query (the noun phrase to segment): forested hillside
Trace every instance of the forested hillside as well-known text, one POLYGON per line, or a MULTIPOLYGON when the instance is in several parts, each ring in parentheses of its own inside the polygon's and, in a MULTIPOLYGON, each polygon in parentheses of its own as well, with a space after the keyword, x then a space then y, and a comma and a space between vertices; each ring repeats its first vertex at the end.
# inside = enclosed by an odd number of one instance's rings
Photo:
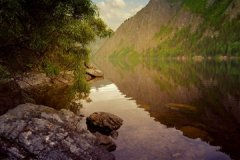
POLYGON ((102 47, 98 52, 98 56, 105 56, 120 57, 127 54, 134 55, 139 54, 152 57, 173 56, 240 56, 240 0, 150 0, 149 4, 135 15, 135 16, 127 20, 120 26, 116 32, 102 47))

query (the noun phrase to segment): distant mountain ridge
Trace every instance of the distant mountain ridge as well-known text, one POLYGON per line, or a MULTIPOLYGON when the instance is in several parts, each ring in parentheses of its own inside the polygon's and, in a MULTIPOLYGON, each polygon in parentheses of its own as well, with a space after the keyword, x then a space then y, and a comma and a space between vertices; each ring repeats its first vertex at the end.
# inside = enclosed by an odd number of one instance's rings
POLYGON ((145 53, 153 56, 170 55, 182 55, 184 53, 189 54, 193 52, 197 55, 204 53, 206 55, 222 54, 239 55, 240 47, 240 31, 238 31, 240 27, 240 0, 150 0, 150 2, 140 11, 133 17, 125 21, 117 30, 112 37, 108 39, 98 51, 97 56, 108 56, 119 53, 128 47, 128 51, 133 50, 139 53, 145 53), (207 47, 204 49, 199 49, 199 47, 207 47))

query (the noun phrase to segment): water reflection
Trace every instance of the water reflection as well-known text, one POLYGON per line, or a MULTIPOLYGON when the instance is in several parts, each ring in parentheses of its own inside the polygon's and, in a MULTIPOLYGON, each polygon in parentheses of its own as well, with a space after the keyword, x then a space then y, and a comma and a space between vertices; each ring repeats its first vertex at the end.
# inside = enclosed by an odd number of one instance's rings
MULTIPOLYGON (((139 142, 128 144, 129 145, 145 146, 144 149, 150 147, 148 156, 160 156, 155 153, 168 153, 166 157, 161 157, 167 160, 169 155, 179 154, 170 144, 171 138, 169 131, 173 130, 174 137, 177 141, 181 141, 181 136, 176 138, 177 132, 175 129, 165 129, 167 133, 163 133, 157 130, 162 130, 163 124, 171 128, 175 127, 182 132, 186 136, 190 138, 200 138, 206 142, 216 146, 221 146, 223 152, 230 154, 232 158, 237 159, 240 157, 239 149, 240 141, 239 117, 240 111, 240 64, 235 61, 226 62, 208 61, 197 62, 189 61, 174 61, 170 60, 160 61, 152 61, 146 60, 144 63, 136 65, 130 65, 125 62, 110 63, 108 62, 98 62, 99 67, 105 72, 105 76, 117 85, 120 91, 124 93, 127 97, 131 97, 135 100, 127 100, 124 96, 120 99, 113 90, 103 97, 101 90, 108 89, 111 85, 106 88, 99 88, 96 96, 93 101, 99 101, 98 97, 100 96, 102 100, 96 106, 104 106, 113 107, 112 111, 118 115, 120 114, 119 107, 126 108, 121 115, 127 115, 137 121, 132 123, 126 131, 125 136, 122 132, 120 137, 127 136, 133 139, 137 137, 139 142), (135 108, 131 113, 129 109, 131 105, 136 107, 137 103, 139 108, 143 108, 147 113, 135 108), (167 143, 169 152, 162 148, 159 143, 167 143), (162 124, 156 123, 152 120, 147 125, 146 123, 149 119, 149 115, 162 124), (125 107, 118 103, 125 103, 125 107), (143 117, 140 117, 141 114, 147 114, 143 117), (164 138, 160 138, 162 135, 164 138)), ((184 144, 175 143, 184 148, 191 154, 196 154, 191 148, 197 149, 197 144, 193 142, 190 149, 184 147, 184 144)), ((138 151, 134 150, 141 155, 142 149, 138 151)), ((102 108, 103 109, 110 110, 106 107, 102 108)), ((124 148, 124 152, 128 152, 124 148)))
POLYGON ((130 98, 128 98, 120 92, 116 86, 109 81, 104 80, 97 83, 103 82, 101 83, 105 84, 110 83, 107 85, 98 85, 98 87, 93 86, 91 90, 90 98, 93 99, 91 103, 84 102, 82 111, 87 115, 88 115, 94 112, 103 111, 112 113, 117 115, 123 118, 124 122, 123 126, 119 129, 119 136, 116 142, 117 146, 117 149, 114 153, 117 160, 134 160, 138 159, 142 160, 171 159, 204 160, 202 159, 208 160, 212 159, 225 160, 230 159, 227 155, 223 153, 218 151, 219 147, 210 146, 208 143, 204 142, 199 139, 191 139, 183 136, 182 132, 173 128, 168 128, 164 125, 156 121, 150 117, 148 112, 145 111, 137 105, 136 101, 130 98))

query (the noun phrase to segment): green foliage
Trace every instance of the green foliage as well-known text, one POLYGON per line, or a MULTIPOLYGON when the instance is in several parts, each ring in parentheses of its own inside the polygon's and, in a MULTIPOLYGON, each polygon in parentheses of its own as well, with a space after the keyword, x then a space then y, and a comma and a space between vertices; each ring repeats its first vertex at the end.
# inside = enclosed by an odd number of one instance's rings
MULTIPOLYGON (((235 17, 234 19, 230 19, 226 13, 226 11, 230 6, 233 0, 216 0, 211 2, 207 0, 182 0, 184 1, 176 0, 169 0, 170 3, 182 2, 182 8, 187 10, 193 13, 193 16, 198 16, 202 18, 202 20, 199 20, 200 24, 191 24, 191 20, 187 26, 182 26, 177 22, 175 25, 174 18, 169 24, 165 24, 159 28, 159 32, 156 33, 154 37, 154 41, 158 44, 155 48, 151 48, 145 51, 144 52, 144 57, 152 57, 156 58, 167 57, 181 57, 188 58, 196 56, 205 56, 218 57, 221 55, 232 56, 236 57, 240 56, 240 29, 240 16, 235 17)), ((116 52, 111 56, 120 58, 126 56, 124 55, 129 52, 125 49, 116 52)), ((183 18, 180 16, 176 15, 177 18, 183 18)), ((173 6, 176 4, 172 4, 173 6)))
POLYGON ((104 22, 99 18, 96 6, 93 4, 91 0, 75 0, 71 1, 59 0, 50 1, 46 0, 2 0, 0 3, 1 8, 0 17, 0 39, 1 45, 0 47, 17 46, 31 50, 42 55, 56 47, 65 49, 65 53, 76 47, 85 49, 88 44, 95 39, 96 36, 102 37, 107 36, 112 33, 112 30, 108 29, 104 22))
MULTIPOLYGON (((72 89, 74 90, 72 91, 81 92, 89 93, 90 88, 88 83, 87 82, 85 78, 85 70, 83 66, 85 65, 82 64, 80 66, 79 64, 76 70, 75 69, 74 75, 75 79, 74 84, 72 89)), ((83 60, 81 63, 84 63, 83 60)))
POLYGON ((213 27, 210 25, 206 25, 206 21, 204 21, 205 24, 200 25, 196 31, 191 31, 191 26, 187 26, 179 29, 173 29, 167 26, 162 27, 156 35, 158 42, 158 46, 152 49, 150 49, 145 52, 145 56, 152 57, 166 57, 187 56, 189 57, 197 55, 208 56, 216 57, 220 55, 234 56, 236 57, 240 56, 240 29, 239 31, 240 23, 240 18, 236 18, 231 20, 226 20, 221 24, 219 28, 213 27))
POLYGON ((197 13, 203 13, 205 11, 207 4, 207 0, 194 0, 196 1, 190 0, 184 0, 183 2, 183 6, 191 10, 192 12, 197 13))
POLYGON ((211 25, 216 27, 221 24, 221 21, 222 23, 225 17, 224 14, 226 10, 230 4, 233 0, 217 0, 219 1, 214 1, 214 3, 207 8, 203 14, 205 18, 211 25))
POLYGON ((164 36, 166 36, 172 33, 173 32, 173 28, 168 26, 161 26, 160 31, 159 32, 155 34, 155 38, 159 38, 160 36, 160 38, 164 36))
POLYGON ((224 14, 226 10, 229 6, 233 0, 217 0, 213 2, 214 3, 208 6, 208 1, 206 0, 194 0, 196 1, 188 0, 184 0, 183 3, 183 7, 187 8, 188 9, 194 13, 201 14, 205 19, 207 23, 215 27, 222 23, 225 17, 224 14))
POLYGON ((224 23, 220 29, 218 31, 218 35, 210 36, 212 35, 204 37, 199 43, 198 43, 206 55, 212 55, 212 56, 216 55, 220 55, 239 56, 240 54, 240 30, 239 32, 240 21, 236 19, 234 19, 230 21, 224 23))
MULTIPOLYGON (((97 36, 105 36, 110 33, 106 28, 106 26, 101 19, 97 17, 97 13, 96 6, 89 0, 76 0, 72 1, 58 0, 54 1, 38 0, 34 1, 28 0, 2 0, 0 3, 1 8, 0 17, 0 21, 2 25, 0 27, 0 39, 3 45, 13 44, 17 44, 39 52, 43 52, 48 49, 53 45, 59 44, 58 41, 77 42, 83 44, 87 44, 97 36)), ((60 42, 60 46, 67 47, 60 42)))
POLYGON ((80 92, 89 93, 90 87, 86 80, 85 81, 85 77, 77 77, 74 82, 73 89, 72 87, 73 91, 78 92, 80 92))
POLYGON ((59 67, 58 67, 52 63, 48 61, 44 62, 43 63, 43 70, 47 75, 48 76, 52 77, 53 76, 59 75, 60 72, 59 67))
MULTIPOLYGON (((163 31, 159 31, 165 34, 161 34, 161 39, 159 36, 159 44, 156 48, 150 49, 146 51, 145 55, 149 57, 173 57, 181 55, 186 54, 185 52, 186 48, 190 48, 189 47, 194 44, 189 44, 189 46, 185 45, 187 44, 186 42, 188 41, 192 43, 195 41, 196 37, 192 36, 190 31, 190 27, 185 27, 181 29, 175 30, 171 29, 173 28, 167 29, 164 26, 164 30, 167 30, 168 32, 163 31)), ((159 35, 159 33, 156 34, 159 35)))
MULTIPOLYGON (((61 0, 0 0, 0 7, 0 49, 4 49, 5 57, 10 54, 9 51, 14 50, 19 50, 18 53, 25 54, 27 50, 36 55, 40 61, 39 65, 43 66, 43 70, 50 76, 57 75, 60 71, 60 69, 67 69, 78 70, 79 64, 83 65, 82 61, 88 62, 89 49, 86 46, 97 37, 103 37, 110 36, 113 31, 109 29, 99 16, 97 6, 90 0, 70 0, 72 1, 61 0)), ((76 81, 81 82, 76 76, 76 81)), ((14 51, 15 58, 17 59, 17 56, 14 51)), ((28 63, 26 65, 30 64, 34 67, 34 64, 28 63)), ((85 89, 79 85, 77 85, 81 88, 85 89)))

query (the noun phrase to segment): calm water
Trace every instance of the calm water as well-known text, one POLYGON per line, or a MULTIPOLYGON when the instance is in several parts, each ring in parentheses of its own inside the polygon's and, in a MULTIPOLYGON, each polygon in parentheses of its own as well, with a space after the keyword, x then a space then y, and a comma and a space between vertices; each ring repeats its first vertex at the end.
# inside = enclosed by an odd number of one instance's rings
POLYGON ((207 61, 198 62, 165 60, 166 61, 151 61, 147 60, 143 63, 113 62, 112 63, 103 61, 97 63, 99 68, 103 70, 105 74, 105 79, 93 83, 90 96, 92 102, 84 102, 82 111, 87 115, 97 111, 103 111, 112 113, 117 115, 124 119, 124 124, 119 131, 119 136, 116 141, 118 148, 114 153, 117 160, 170 160, 174 159, 187 160, 217 160, 240 159, 240 116, 240 64, 236 61, 225 62, 207 61))

